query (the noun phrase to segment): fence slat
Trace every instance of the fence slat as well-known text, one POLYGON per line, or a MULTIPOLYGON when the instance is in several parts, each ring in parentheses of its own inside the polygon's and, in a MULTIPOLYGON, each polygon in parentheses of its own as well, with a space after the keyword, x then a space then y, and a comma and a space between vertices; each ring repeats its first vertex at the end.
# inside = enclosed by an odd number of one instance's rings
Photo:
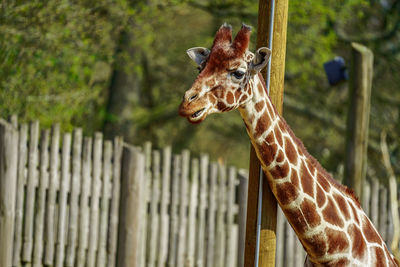
POLYGON ((78 198, 80 193, 81 167, 82 140, 82 130, 78 128, 74 130, 73 138, 72 171, 71 185, 70 196, 70 208, 68 230, 68 238, 66 254, 65 259, 65 266, 72 267, 75 265, 75 258, 76 244, 78 224, 78 213, 79 209, 78 204, 78 198))
POLYGON ((87 266, 92 267, 96 266, 96 254, 98 247, 99 220, 99 204, 100 192, 102 185, 101 177, 102 173, 101 165, 102 153, 102 133, 95 133, 94 143, 93 150, 93 171, 91 187, 90 210, 90 216, 89 239, 87 259, 87 266))
POLYGON ((198 204, 198 191, 199 167, 199 163, 198 159, 192 159, 191 164, 191 177, 189 201, 188 211, 189 213, 188 217, 187 242, 187 249, 185 259, 185 267, 194 267, 195 259, 194 261, 195 251, 195 235, 197 231, 196 212, 198 204))
POLYGON ((226 225, 226 253, 224 256, 226 262, 224 266, 235 266, 236 261, 237 257, 236 256, 237 252, 236 251, 238 244, 238 232, 237 224, 235 227, 234 221, 235 211, 234 213, 235 199, 236 173, 236 169, 230 166, 228 176, 227 192, 226 205, 226 218, 227 216, 226 225))
POLYGON ((112 184, 112 195, 110 211, 109 235, 108 244, 108 254, 107 256, 108 260, 107 267, 113 267, 115 266, 117 250, 118 226, 119 218, 119 208, 120 192, 121 166, 122 150, 123 142, 122 138, 118 137, 114 139, 113 163, 112 184))
POLYGON ((180 178, 180 188, 179 192, 180 197, 179 210, 179 226, 178 236, 177 259, 177 266, 184 266, 184 260, 186 249, 186 239, 187 221, 187 217, 186 213, 188 200, 188 186, 189 174, 190 154, 189 150, 184 150, 182 153, 182 170, 180 178))
POLYGON ((380 204, 379 211, 379 232, 384 240, 386 241, 387 239, 387 227, 388 212, 387 197, 388 193, 386 188, 381 184, 380 187, 379 198, 379 206, 380 204))
POLYGON ((84 139, 82 154, 82 172, 81 189, 81 193, 79 207, 79 232, 77 252, 77 258, 76 263, 77 267, 81 267, 85 266, 86 262, 86 250, 88 246, 89 228, 89 200, 91 184, 92 155, 92 138, 86 137, 84 139))
POLYGON ((160 209, 160 234, 158 262, 158 267, 164 267, 166 263, 168 252, 169 223, 169 219, 168 208, 170 196, 170 183, 171 161, 171 148, 169 146, 163 149, 163 156, 162 179, 162 187, 160 209))
POLYGON ((99 241, 96 267, 105 266, 107 261, 106 257, 107 239, 108 218, 109 214, 110 187, 111 185, 111 169, 112 143, 109 141, 105 141, 104 144, 103 169, 102 183, 103 185, 102 187, 100 213, 99 241))
POLYGON ((143 149, 145 158, 145 178, 143 182, 145 183, 143 188, 144 192, 144 201, 142 201, 142 205, 141 209, 142 215, 142 220, 143 220, 140 239, 141 239, 141 250, 139 258, 139 266, 144 267, 146 263, 146 258, 147 254, 146 254, 148 231, 149 231, 147 227, 148 221, 148 205, 150 196, 151 176, 151 170, 150 172, 151 164, 151 152, 152 146, 151 142, 145 142, 143 149))
POLYGON ((370 182, 366 179, 363 184, 362 204, 362 207, 365 212, 369 218, 370 216, 370 201, 371 191, 370 182))
POLYGON ((207 155, 203 154, 200 158, 200 179, 199 206, 198 230, 196 246, 197 250, 196 261, 196 266, 201 267, 205 267, 205 252, 206 248, 205 237, 206 229, 205 231, 206 225, 206 210, 207 204, 208 182, 208 164, 209 160, 207 155))
POLYGON ((139 255, 141 252, 140 247, 141 243, 140 238, 140 232, 142 220, 140 210, 142 206, 143 199, 144 181, 145 177, 144 173, 145 165, 145 160, 143 154, 139 153, 135 148, 125 145, 123 151, 122 165, 121 182, 120 209, 120 214, 118 240, 118 262, 117 267, 126 267, 139 266, 139 255))
POLYGON ((295 238, 293 230, 289 223, 286 220, 285 231, 285 266, 290 267, 292 267, 294 263, 294 238, 295 238))
POLYGON ((246 229, 247 207, 247 203, 248 181, 249 176, 247 171, 242 169, 238 171, 239 178, 238 201, 239 205, 238 224, 238 255, 237 259, 238 267, 244 267, 244 258, 245 244, 246 236, 245 238, 246 229))
POLYGON ((56 232, 56 225, 54 220, 56 212, 56 191, 58 186, 59 180, 59 150, 60 128, 58 124, 55 124, 52 129, 51 145, 50 154, 50 179, 48 191, 48 195, 46 211, 46 222, 45 241, 46 239, 45 248, 45 265, 49 266, 53 266, 54 252, 54 248, 56 232))
POLYGON ((149 254, 148 261, 146 266, 151 267, 155 267, 156 256, 158 252, 157 250, 158 238, 158 230, 159 222, 158 207, 160 195, 160 155, 159 151, 153 151, 152 170, 152 182, 150 206, 149 227, 150 225, 149 231, 149 235, 148 250, 149 254))
POLYGON ((70 181, 70 161, 71 139, 71 134, 69 133, 63 135, 62 159, 61 170, 61 181, 59 193, 59 199, 58 203, 59 207, 58 220, 58 229, 56 245, 56 258, 55 267, 61 267, 64 265, 65 245, 65 233, 66 235, 65 229, 67 229, 67 198, 69 189, 70 181))
POLYGON ((181 159, 180 155, 173 155, 173 167, 171 195, 170 216, 170 236, 169 243, 168 266, 171 267, 176 266, 176 257, 177 243, 178 221, 177 214, 178 210, 177 209, 179 193, 179 179, 181 171, 180 169, 181 163, 181 159))
POLYGON ((371 220, 375 227, 378 227, 379 221, 378 222, 379 212, 379 183, 378 179, 374 178, 372 178, 371 195, 371 205, 370 216, 371 220))
POLYGON ((28 128, 27 124, 22 124, 19 131, 18 158, 17 183, 17 188, 15 214, 15 229, 14 238, 13 261, 13 266, 20 266, 20 261, 22 246, 22 241, 21 243, 22 236, 23 220, 24 198, 25 194, 24 189, 24 185, 26 181, 26 173, 27 151, 27 142, 28 128))
POLYGON ((40 145, 40 170, 39 183, 38 196, 37 200, 38 202, 35 220, 34 244, 33 265, 36 266, 42 266, 43 244, 44 222, 45 208, 46 202, 46 189, 48 186, 49 175, 48 171, 49 159, 48 149, 49 143, 49 137, 50 133, 48 129, 44 131, 42 131, 40 145))
POLYGON ((37 183, 38 152, 39 125, 38 120, 30 124, 29 150, 28 171, 25 206, 24 215, 24 225, 23 242, 22 260, 25 262, 31 262, 32 258, 33 240, 34 212, 35 206, 35 187, 37 183))
POLYGON ((13 127, 4 121, 0 119, 0 205, 1 209, 0 216, 0 266, 11 266, 13 259, 13 254, 12 250, 13 246, 13 237, 14 229, 16 192, 17 172, 18 150, 18 133, 13 127))
POLYGON ((286 219, 281 208, 278 205, 277 216, 277 227, 276 231, 277 235, 276 248, 276 267, 284 267, 284 251, 285 231, 285 223, 286 219))
POLYGON ((207 232, 207 252, 206 257, 207 267, 212 267, 214 262, 215 237, 215 221, 216 199, 216 185, 217 181, 218 165, 215 163, 211 163, 210 168, 209 187, 208 194, 209 192, 208 205, 208 209, 207 232))
POLYGON ((216 203, 216 236, 214 254, 215 252, 214 265, 212 266, 218 267, 222 267, 226 265, 224 265, 225 253, 225 224, 224 219, 226 204, 226 196, 225 198, 226 190, 226 169, 224 165, 218 163, 217 189, 217 193, 215 197, 216 203))

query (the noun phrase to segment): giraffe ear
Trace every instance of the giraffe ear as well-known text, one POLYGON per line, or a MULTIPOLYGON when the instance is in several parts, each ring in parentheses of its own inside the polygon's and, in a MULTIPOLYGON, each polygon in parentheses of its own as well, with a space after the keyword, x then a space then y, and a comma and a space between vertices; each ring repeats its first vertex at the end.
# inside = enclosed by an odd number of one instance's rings
POLYGON ((187 53, 190 58, 199 66, 206 60, 210 53, 210 51, 208 48, 200 47, 195 47, 187 50, 187 53))
POLYGON ((255 57, 252 62, 250 66, 253 72, 259 72, 266 66, 270 59, 271 54, 271 50, 265 47, 262 47, 257 50, 255 54, 255 57))

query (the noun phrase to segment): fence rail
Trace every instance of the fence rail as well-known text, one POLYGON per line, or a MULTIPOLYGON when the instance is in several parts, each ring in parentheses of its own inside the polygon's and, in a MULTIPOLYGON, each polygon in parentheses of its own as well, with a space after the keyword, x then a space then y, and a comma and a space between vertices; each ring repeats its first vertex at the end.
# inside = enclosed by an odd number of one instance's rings
MULTIPOLYGON (((205 153, 198 158, 191 156, 188 149, 174 155, 170 146, 155 151, 149 142, 140 147, 133 147, 116 138, 112 141, 104 140, 100 132, 91 137, 83 137, 81 129, 76 129, 71 133, 61 133, 58 125, 41 131, 38 122, 18 125, 15 117, 11 124, 0 119, 0 266, 91 266, 162 267, 167 266, 202 267, 243 266, 245 238, 248 176, 247 171, 210 161, 205 153)), ((373 180, 371 184, 365 184, 362 205, 386 241, 390 243, 393 231, 386 187, 373 180)), ((281 211, 278 211, 276 266, 303 266, 305 252, 281 211)))

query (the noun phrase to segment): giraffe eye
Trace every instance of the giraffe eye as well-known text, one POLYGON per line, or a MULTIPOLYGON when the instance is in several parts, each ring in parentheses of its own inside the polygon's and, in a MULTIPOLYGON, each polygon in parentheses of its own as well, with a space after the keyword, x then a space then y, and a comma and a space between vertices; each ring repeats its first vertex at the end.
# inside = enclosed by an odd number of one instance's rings
POLYGON ((237 71, 232 72, 232 74, 235 78, 239 80, 243 78, 245 73, 245 72, 239 70, 235 70, 237 71))

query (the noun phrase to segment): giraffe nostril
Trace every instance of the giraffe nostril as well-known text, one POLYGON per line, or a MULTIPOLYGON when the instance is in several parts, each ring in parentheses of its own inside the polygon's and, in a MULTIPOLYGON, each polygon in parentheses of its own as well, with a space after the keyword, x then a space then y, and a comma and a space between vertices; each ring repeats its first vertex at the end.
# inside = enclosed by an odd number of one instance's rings
POLYGON ((192 101, 196 99, 198 96, 198 94, 195 94, 191 96, 188 98, 188 101, 192 101))

